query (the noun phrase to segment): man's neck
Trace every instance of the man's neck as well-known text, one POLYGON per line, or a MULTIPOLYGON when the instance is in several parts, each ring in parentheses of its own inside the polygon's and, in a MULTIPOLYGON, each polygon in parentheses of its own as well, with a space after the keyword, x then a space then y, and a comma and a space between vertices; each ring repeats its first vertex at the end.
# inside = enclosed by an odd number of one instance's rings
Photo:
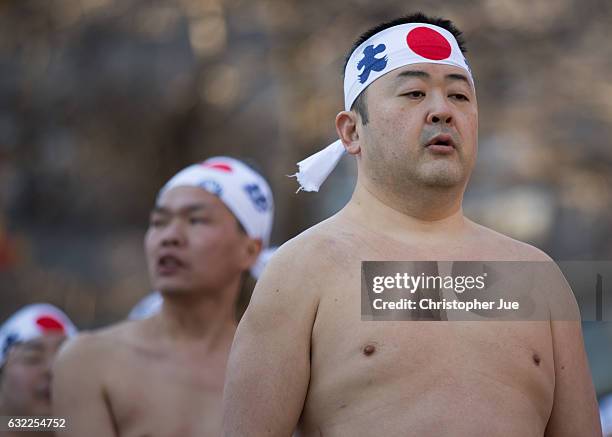
POLYGON ((462 189, 458 194, 457 189, 427 191, 427 189, 413 190, 401 199, 380 195, 358 180, 356 188, 349 203, 343 212, 348 218, 358 222, 364 226, 374 226, 378 232, 387 233, 391 235, 405 234, 406 232, 445 236, 454 236, 466 230, 467 221, 463 215, 462 206, 462 189))
POLYGON ((224 345, 232 340, 237 324, 235 316, 235 304, 233 300, 228 298, 236 295, 229 290, 224 290, 228 293, 223 292, 212 295, 206 292, 174 293, 162 293, 164 299, 161 312, 151 320, 162 332, 161 334, 172 340, 190 342, 196 341, 203 344, 205 348, 211 350, 224 345))

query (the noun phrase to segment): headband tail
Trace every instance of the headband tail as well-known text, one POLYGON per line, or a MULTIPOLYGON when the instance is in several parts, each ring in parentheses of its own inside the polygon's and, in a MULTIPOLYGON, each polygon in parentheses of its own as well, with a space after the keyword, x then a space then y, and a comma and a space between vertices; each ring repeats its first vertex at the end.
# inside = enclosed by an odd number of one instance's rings
POLYGON ((298 173, 291 175, 296 177, 300 185, 298 191, 303 190, 309 192, 318 192, 319 188, 329 175, 334 169, 345 152, 345 150, 341 140, 337 140, 322 150, 308 157, 297 164, 299 169, 298 173))
POLYGON ((259 279, 270 259, 275 252, 279 247, 270 247, 262 250, 258 258, 255 263, 250 270, 251 275, 257 280, 259 279))

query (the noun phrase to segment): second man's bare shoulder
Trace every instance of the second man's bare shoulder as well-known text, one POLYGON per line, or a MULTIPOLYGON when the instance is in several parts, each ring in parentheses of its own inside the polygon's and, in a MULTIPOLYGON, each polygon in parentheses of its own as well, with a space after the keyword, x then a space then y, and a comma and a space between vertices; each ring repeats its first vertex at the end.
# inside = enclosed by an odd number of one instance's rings
POLYGON ((52 398, 54 416, 71 416, 71 429, 68 437, 85 435, 85 430, 94 430, 86 434, 93 436, 107 436, 116 435, 107 402, 108 398, 108 383, 113 380, 112 370, 122 347, 122 337, 130 337, 135 322, 121 324, 95 332, 85 332, 66 342, 60 351, 53 365, 52 398))
POLYGON ((76 337, 66 342, 60 351, 56 360, 55 367, 62 372, 70 372, 87 373, 93 378, 102 378, 109 367, 108 364, 116 360, 117 355, 125 345, 130 343, 130 340, 137 337, 141 322, 124 322, 94 331, 83 331, 76 337))

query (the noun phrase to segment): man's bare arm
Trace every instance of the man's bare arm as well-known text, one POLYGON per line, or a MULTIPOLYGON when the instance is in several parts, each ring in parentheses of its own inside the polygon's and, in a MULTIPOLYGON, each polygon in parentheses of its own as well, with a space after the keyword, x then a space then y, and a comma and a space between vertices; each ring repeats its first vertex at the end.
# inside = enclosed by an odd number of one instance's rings
POLYGON ((91 335, 85 334, 71 341, 63 347, 56 360, 53 370, 53 380, 52 393, 53 415, 57 417, 64 417, 68 419, 68 426, 66 432, 62 433, 66 437, 110 437, 117 436, 104 395, 99 367, 104 365, 103 359, 98 359, 105 354, 103 348, 97 348, 95 344, 91 344, 93 339, 91 335))
POLYGON ((271 261, 256 287, 250 304, 237 330, 229 360, 225 382, 223 428, 225 437, 246 436, 277 436, 287 437, 291 435, 300 417, 310 378, 310 344, 312 327, 316 311, 317 300, 306 279, 308 270, 304 263, 294 262, 296 254, 290 249, 282 248, 271 261))
POLYGON ((580 312, 574 296, 562 273, 552 261, 550 265, 554 270, 546 281, 553 286, 549 296, 551 311, 551 329, 553 344, 553 353, 555 376, 555 383, 553 407, 545 433, 546 437, 577 437, 581 436, 600 437, 602 434, 596 397, 585 351, 580 320, 580 312))
POLYGON ((555 370, 555 387, 553 408, 546 430, 546 436, 555 437, 577 437, 581 436, 598 437, 602 435, 596 398, 584 348, 580 322, 576 321, 551 321, 553 339, 555 370))

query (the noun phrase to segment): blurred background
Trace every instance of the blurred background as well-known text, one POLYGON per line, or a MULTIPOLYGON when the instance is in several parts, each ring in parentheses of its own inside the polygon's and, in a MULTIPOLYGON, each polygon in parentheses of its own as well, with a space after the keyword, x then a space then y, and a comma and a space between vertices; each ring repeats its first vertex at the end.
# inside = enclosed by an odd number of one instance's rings
MULTIPOLYGON (((355 164, 346 157, 319 193, 295 193, 298 184, 285 176, 296 171, 295 163, 336 139, 333 117, 343 106, 341 69, 346 51, 361 32, 381 21, 418 10, 452 19, 466 35, 469 60, 476 78, 480 111, 480 158, 465 199, 465 214, 478 222, 539 247, 558 260, 612 260, 612 146, 612 40, 607 36, 612 18, 612 3, 605 0, 451 0, 438 2, 386 0, 312 1, 285 0, 46 0, 0 0, 0 321, 24 304, 45 301, 62 307, 80 328, 94 328, 120 320, 149 289, 142 241, 156 193, 169 176, 189 164, 220 153, 254 160, 273 186, 276 202, 276 219, 272 242, 278 245, 341 208, 351 195, 355 179, 355 164)), ((585 339, 598 394, 612 391, 612 327, 607 323, 584 322, 585 339)))

